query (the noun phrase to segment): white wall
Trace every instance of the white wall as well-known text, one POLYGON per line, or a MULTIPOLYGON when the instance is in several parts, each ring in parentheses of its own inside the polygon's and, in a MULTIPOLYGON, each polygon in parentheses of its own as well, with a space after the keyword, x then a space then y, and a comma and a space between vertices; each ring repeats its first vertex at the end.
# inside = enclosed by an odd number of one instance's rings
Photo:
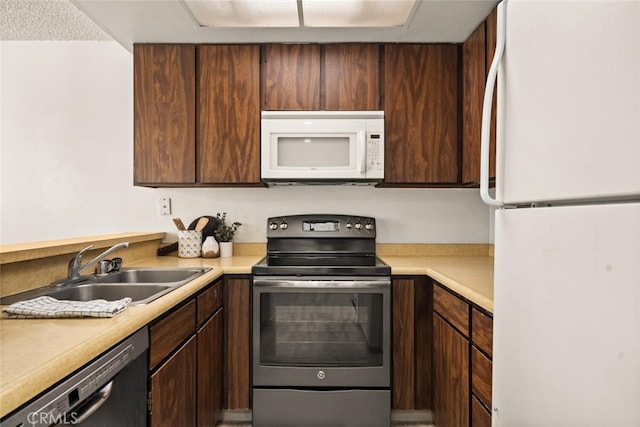
POLYGON ((476 190, 458 189, 385 189, 366 187, 322 187, 153 189, 133 187, 133 122, 132 55, 115 42, 0 42, 1 69, 0 152, 1 193, 0 244, 132 231, 163 231, 171 233, 168 240, 175 239, 172 216, 180 216, 186 224, 198 216, 226 211, 231 219, 244 222, 235 240, 242 242, 265 242, 266 217, 276 215, 306 213, 342 213, 375 216, 378 222, 378 242, 447 243, 488 243, 490 238, 489 211, 481 202, 476 190), (158 202, 159 197, 172 197, 173 213, 170 217, 159 215, 158 202))

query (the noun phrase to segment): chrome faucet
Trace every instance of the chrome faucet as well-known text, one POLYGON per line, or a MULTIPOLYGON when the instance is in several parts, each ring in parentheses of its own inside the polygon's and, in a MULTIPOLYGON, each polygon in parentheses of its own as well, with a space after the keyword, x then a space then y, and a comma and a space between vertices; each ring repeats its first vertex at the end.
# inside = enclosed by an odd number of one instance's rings
POLYGON ((108 255, 113 252, 119 249, 123 248, 127 248, 129 246, 129 242, 123 242, 115 245, 108 249, 104 252, 85 264, 86 265, 81 265, 83 254, 94 247, 91 245, 81 250, 75 257, 71 259, 69 263, 68 272, 69 276, 67 280, 74 280, 79 278, 81 273, 85 270, 96 264, 103 259, 108 255))

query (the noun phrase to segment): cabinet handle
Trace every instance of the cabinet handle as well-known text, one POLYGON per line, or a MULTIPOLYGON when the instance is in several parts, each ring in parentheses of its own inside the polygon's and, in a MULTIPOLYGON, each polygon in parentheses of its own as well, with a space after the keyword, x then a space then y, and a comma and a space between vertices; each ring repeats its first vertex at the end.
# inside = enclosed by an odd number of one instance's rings
POLYGON ((496 50, 487 78, 484 97, 482 120, 481 135, 480 182, 480 196, 484 203, 490 206, 502 207, 504 205, 502 201, 492 198, 489 194, 489 169, 490 135, 491 115, 493 96, 497 75, 498 68, 502 60, 505 45, 506 33, 506 4, 508 0, 504 0, 497 6, 497 43, 496 50))

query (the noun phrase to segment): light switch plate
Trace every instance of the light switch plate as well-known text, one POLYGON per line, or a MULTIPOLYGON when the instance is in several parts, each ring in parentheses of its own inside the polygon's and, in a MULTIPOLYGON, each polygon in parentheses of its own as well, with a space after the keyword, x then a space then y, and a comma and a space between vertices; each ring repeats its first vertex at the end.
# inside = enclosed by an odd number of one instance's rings
POLYGON ((159 211, 161 216, 166 216, 171 215, 171 198, 166 197, 162 197, 159 201, 159 211))

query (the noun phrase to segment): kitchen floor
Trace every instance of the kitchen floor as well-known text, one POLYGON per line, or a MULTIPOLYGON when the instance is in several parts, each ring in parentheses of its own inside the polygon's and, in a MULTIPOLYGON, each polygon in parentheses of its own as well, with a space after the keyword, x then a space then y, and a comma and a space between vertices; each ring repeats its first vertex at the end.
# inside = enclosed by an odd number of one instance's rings
MULTIPOLYGON (((390 425, 393 427, 435 427, 435 424, 418 423, 402 422, 394 422, 390 425)), ((251 423, 243 422, 236 423, 230 422, 225 422, 217 425, 217 427, 251 427, 251 423)))
MULTIPOLYGON (((393 420, 390 427, 435 427, 435 424, 428 421, 433 419, 431 411, 392 411, 392 416, 393 420)), ((223 411, 222 420, 216 427, 251 427, 252 423, 249 421, 251 418, 251 411, 223 411)))

